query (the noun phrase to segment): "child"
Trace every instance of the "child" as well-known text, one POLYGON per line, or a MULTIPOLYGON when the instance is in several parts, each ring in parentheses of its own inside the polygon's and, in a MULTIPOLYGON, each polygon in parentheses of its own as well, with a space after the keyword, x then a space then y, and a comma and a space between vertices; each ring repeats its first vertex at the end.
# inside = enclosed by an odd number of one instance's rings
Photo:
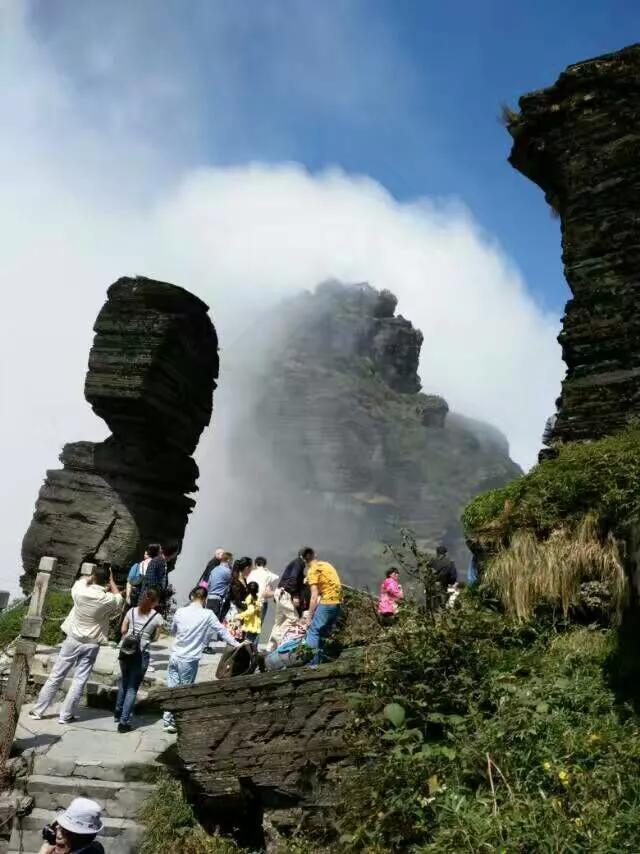
POLYGON ((247 585, 248 594, 244 601, 246 608, 237 614, 242 626, 244 639, 250 641, 253 647, 257 649, 257 644, 261 629, 261 605, 259 601, 259 587, 257 582, 249 582, 247 585))

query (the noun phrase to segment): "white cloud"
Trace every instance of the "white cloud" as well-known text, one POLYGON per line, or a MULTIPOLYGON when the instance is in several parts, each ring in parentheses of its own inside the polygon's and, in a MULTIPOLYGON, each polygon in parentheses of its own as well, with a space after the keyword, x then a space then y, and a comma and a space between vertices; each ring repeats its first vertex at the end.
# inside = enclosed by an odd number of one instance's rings
MULTIPOLYGON (((392 289, 399 298, 399 310, 425 333, 421 370, 425 391, 442 393, 456 410, 494 423, 508 434, 514 457, 524 465, 533 463, 545 417, 553 408, 562 372, 556 337, 558 319, 543 314, 529 294, 515 266, 472 218, 459 200, 422 199, 401 204, 374 180, 333 170, 313 175, 297 164, 254 164, 233 168, 190 168, 177 165, 142 127, 132 133, 98 132, 79 109, 73 83, 33 38, 15 4, 1 2, 0 54, 3 85, 0 95, 0 181, 3 203, 0 214, 5 320, 2 339, 2 439, 0 447, 3 489, 0 584, 15 586, 19 572, 19 548, 46 468, 54 468, 63 442, 102 438, 106 432, 83 398, 82 387, 94 320, 108 285, 120 275, 138 273, 174 281, 208 301, 221 338, 222 356, 254 309, 332 276, 392 289)), ((93 56, 104 74, 110 63, 93 56)))

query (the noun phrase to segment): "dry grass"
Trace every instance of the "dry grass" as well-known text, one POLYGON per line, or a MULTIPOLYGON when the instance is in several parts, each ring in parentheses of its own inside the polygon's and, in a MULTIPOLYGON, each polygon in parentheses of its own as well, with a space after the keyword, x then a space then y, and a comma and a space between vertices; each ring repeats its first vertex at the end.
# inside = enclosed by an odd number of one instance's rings
POLYGON ((491 562, 485 575, 484 582, 502 601, 508 613, 522 620, 530 619, 538 606, 544 604, 560 606, 566 617, 571 606, 577 604, 581 584, 588 581, 599 581, 605 585, 610 596, 612 620, 618 621, 628 595, 628 584, 615 540, 610 533, 603 540, 600 536, 598 520, 592 515, 587 515, 575 529, 561 527, 553 531, 547 540, 539 540, 531 530, 524 529, 514 532, 508 547, 501 550, 491 562))

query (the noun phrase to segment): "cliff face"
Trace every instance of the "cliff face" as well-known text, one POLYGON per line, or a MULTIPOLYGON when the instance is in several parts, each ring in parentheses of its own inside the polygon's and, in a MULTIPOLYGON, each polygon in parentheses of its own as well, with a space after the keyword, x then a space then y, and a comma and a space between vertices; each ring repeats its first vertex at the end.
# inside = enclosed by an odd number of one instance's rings
POLYGON ((61 454, 62 469, 48 471, 38 498, 33 519, 23 541, 23 589, 29 590, 41 555, 58 557, 58 574, 53 581, 57 587, 71 586, 83 561, 110 560, 122 575, 141 554, 146 543, 156 541, 179 549, 194 501, 185 494, 195 492, 198 469, 191 455, 212 413, 212 394, 218 372, 217 338, 205 304, 185 290, 169 284, 140 277, 120 279, 109 288, 107 301, 97 317, 84 394, 96 413, 105 420, 113 434, 102 443, 80 442, 65 445, 61 454))
POLYGON ((448 412, 444 398, 421 393, 417 370, 423 335, 407 320, 395 314, 396 298, 388 292, 379 293, 367 284, 345 285, 331 281, 287 303, 261 327, 272 344, 261 353, 256 370, 257 405, 236 423, 232 448, 233 470, 239 484, 252 479, 256 486, 243 497, 245 513, 259 529, 261 548, 276 554, 284 541, 292 550, 307 540, 338 566, 353 585, 378 584, 384 544, 397 539, 399 526, 412 527, 423 545, 433 548, 444 540, 461 562, 466 560, 459 518, 463 505, 479 491, 505 482, 521 472, 509 458, 506 441, 496 429, 448 412))
POLYGON ((520 101, 521 113, 513 117, 508 127, 514 141, 510 159, 512 165, 540 186, 561 219, 564 269, 573 297, 567 304, 560 340, 567 368, 554 435, 562 441, 596 438, 619 430, 640 414, 640 300, 637 280, 640 269, 640 233, 637 226, 640 138, 640 45, 635 45, 621 51, 570 66, 552 87, 524 96, 520 101))

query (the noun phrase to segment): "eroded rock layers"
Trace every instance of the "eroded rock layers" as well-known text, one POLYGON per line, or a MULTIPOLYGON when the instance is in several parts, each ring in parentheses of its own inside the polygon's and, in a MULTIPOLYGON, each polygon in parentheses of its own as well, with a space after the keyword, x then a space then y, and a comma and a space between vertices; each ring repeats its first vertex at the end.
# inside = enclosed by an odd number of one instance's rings
POLYGON ((553 438, 565 441, 595 438, 618 431, 640 414, 640 230, 638 226, 640 174, 640 44, 620 51, 570 66, 552 87, 521 97, 519 114, 512 116, 508 127, 514 141, 509 162, 543 189, 547 200, 561 218, 564 271, 573 297, 567 304, 560 340, 567 369, 553 438))
POLYGON ((34 517, 23 541, 23 589, 29 590, 41 555, 58 557, 58 574, 53 583, 59 587, 70 586, 84 561, 110 560, 122 575, 148 542, 160 542, 179 551, 188 517, 195 502, 186 494, 195 492, 198 469, 191 456, 212 413, 212 395, 218 372, 217 337, 206 304, 188 292, 169 284, 140 277, 119 279, 109 288, 107 301, 98 315, 85 384, 85 397, 113 433, 102 443, 80 442, 64 445, 60 458, 64 468, 48 471, 37 501, 34 517))
POLYGON ((463 505, 480 490, 504 483, 521 472, 509 458, 507 442, 497 429, 452 413, 443 397, 421 393, 418 372, 422 335, 409 320, 395 314, 396 298, 387 291, 379 292, 367 284, 348 285, 331 281, 282 305, 275 320, 262 322, 264 337, 272 342, 256 367, 256 405, 235 425, 233 454, 234 476, 258 486, 242 493, 242 507, 234 513, 237 519, 245 512, 259 532, 260 548, 278 557, 284 543, 287 553, 308 541, 339 566, 345 578, 356 586, 377 584, 385 561, 384 544, 397 540, 402 525, 414 529, 421 544, 431 549, 444 540, 465 567, 466 553, 459 518, 463 505))

